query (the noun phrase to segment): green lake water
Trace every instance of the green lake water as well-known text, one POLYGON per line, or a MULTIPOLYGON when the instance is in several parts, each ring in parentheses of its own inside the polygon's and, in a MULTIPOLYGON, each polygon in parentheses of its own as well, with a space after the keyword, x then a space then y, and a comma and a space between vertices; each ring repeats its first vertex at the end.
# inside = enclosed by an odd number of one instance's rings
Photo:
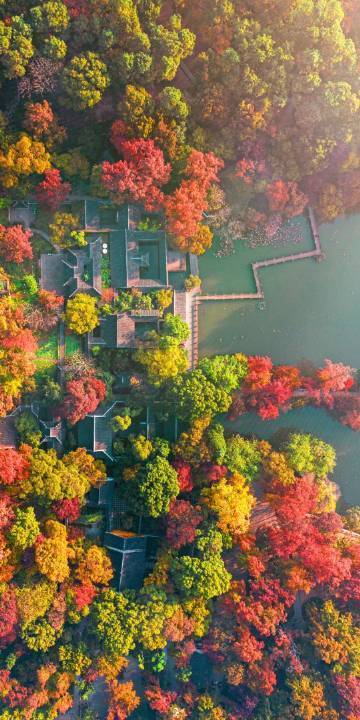
MULTIPOLYGON (((276 363, 298 363, 304 361, 320 365, 326 357, 360 368, 360 214, 320 227, 320 238, 326 258, 322 263, 311 258, 260 270, 260 274, 265 294, 265 309, 261 310, 258 301, 206 301, 199 306, 199 344, 200 356, 223 353, 269 354, 276 363)), ((360 434, 340 426, 322 411, 314 409, 302 409, 282 416, 279 421, 266 423, 248 416, 231 425, 232 429, 247 433, 253 432, 262 437, 269 437, 280 427, 292 427, 313 433, 333 444, 337 451, 338 462, 334 477, 341 487, 345 500, 360 505, 360 434)), ((306 221, 299 218, 303 232, 303 242, 282 247, 249 249, 237 242, 235 255, 224 258, 216 258, 212 250, 200 259, 200 274, 203 280, 203 293, 218 293, 251 292, 255 290, 250 263, 272 257, 300 252, 311 248, 311 236, 306 221)))

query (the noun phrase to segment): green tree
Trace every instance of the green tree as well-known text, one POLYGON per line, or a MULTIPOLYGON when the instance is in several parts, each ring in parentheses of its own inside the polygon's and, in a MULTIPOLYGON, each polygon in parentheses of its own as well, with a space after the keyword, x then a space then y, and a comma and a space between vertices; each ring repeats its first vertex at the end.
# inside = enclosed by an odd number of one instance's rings
POLYGON ((224 434, 224 427, 219 423, 217 423, 211 426, 210 426, 206 433, 206 443, 211 453, 213 461, 218 464, 222 464, 223 463, 227 448, 226 440, 224 434))
POLYGON ((189 108, 183 97, 181 90, 172 86, 167 86, 159 93, 158 100, 160 108, 166 117, 177 120, 185 120, 189 113, 189 108))
POLYGON ((293 433, 289 438, 282 448, 286 455, 290 466, 299 474, 312 473, 319 477, 324 477, 333 471, 336 463, 336 455, 335 451, 330 445, 319 439, 309 434, 293 433))
POLYGON ((208 600, 220 596, 229 590, 231 577, 230 573, 226 569, 221 556, 215 555, 209 559, 203 559, 187 556, 183 556, 175 559, 172 564, 171 569, 171 575, 174 583, 179 592, 188 597, 201 597, 208 600))
POLYGON ((46 619, 42 618, 34 622, 32 622, 22 628, 21 637, 29 649, 39 653, 41 651, 46 652, 55 645, 57 638, 56 632, 49 622, 46 619))
POLYGON ((48 0, 50 1, 43 2, 42 5, 36 5, 30 9, 30 18, 35 30, 42 33, 49 33, 53 32, 62 33, 67 29, 69 21, 69 15, 67 7, 62 0, 48 0))
POLYGON ((168 602, 167 593, 153 585, 148 585, 141 590, 137 599, 140 619, 138 640, 141 647, 147 651, 151 652, 165 648, 167 641, 164 632, 164 626, 167 620, 170 619, 173 611, 171 606, 168 602))
POLYGON ((135 436, 131 436, 130 438, 132 450, 134 457, 138 460, 143 461, 147 460, 153 451, 153 447, 152 442, 143 435, 139 435, 135 436))
POLYGON ((239 435, 233 435, 227 439, 227 448, 223 463, 233 472, 238 472, 250 481, 254 481, 258 474, 261 464, 261 453, 258 447, 257 441, 253 441, 247 440, 239 435))
POLYGON ((55 61, 59 61, 64 59, 67 53, 67 46, 65 42, 61 39, 53 35, 48 36, 50 37, 45 38, 43 48, 44 55, 48 58, 55 61))
POLYGON ((355 506, 348 509, 345 514, 343 518, 345 527, 349 530, 360 534, 360 506, 355 506))
POLYGON ((231 397, 224 388, 215 386, 206 376, 200 368, 198 368, 188 373, 180 375, 170 386, 167 394, 167 398, 170 403, 176 406, 178 414, 181 419, 188 419, 193 420, 202 416, 215 416, 216 414, 225 412, 229 409, 231 402, 231 397))
POLYGON ((67 304, 65 314, 65 322, 68 328, 74 332, 81 335, 92 331, 99 323, 99 313, 97 306, 96 298, 83 293, 78 293, 75 297, 70 299, 67 304))
POLYGON ((34 447, 38 447, 40 443, 42 435, 41 431, 40 431, 38 422, 33 414, 29 411, 25 410, 16 416, 14 424, 16 428, 20 443, 25 443, 34 447))
POLYGON ((18 508, 16 511, 16 519, 8 534, 10 544, 14 546, 16 550, 22 551, 33 545, 40 531, 40 527, 35 514, 34 508, 30 506, 24 509, 18 508))
POLYGON ((0 20, 0 38, 1 62, 3 66, 5 76, 10 79, 25 76, 27 66, 34 53, 34 47, 32 41, 32 30, 30 25, 26 23, 22 16, 13 15, 10 24, 0 20))
POLYGON ((79 229, 80 220, 78 215, 75 215, 71 213, 61 212, 56 212, 53 221, 49 226, 51 236, 51 240, 53 243, 61 248, 73 247, 77 244, 82 245, 86 244, 86 241, 78 244, 73 234, 75 232, 79 229))
POLYGON ((107 88, 110 82, 107 68, 96 53, 90 51, 73 57, 68 66, 64 69, 62 81, 66 96, 65 100, 66 104, 75 109, 84 109, 92 107, 100 101, 104 92, 107 88))
MULTIPOLYGON (((125 90, 125 92, 120 104, 119 109, 121 113, 122 120, 131 128, 134 133, 146 139, 150 136, 154 128, 154 121, 153 117, 155 109, 155 104, 151 94, 143 87, 127 84, 125 90)), ((116 124, 113 128, 113 140, 115 147, 117 147, 116 136, 116 124)))
POLYGON ((190 335, 189 325, 178 315, 174 315, 170 313, 167 313, 164 320, 161 331, 162 337, 160 340, 160 347, 168 347, 169 345, 182 344, 186 342, 190 335))
POLYGON ((199 363, 198 367, 215 386, 224 388, 229 393, 240 387, 241 381, 246 377, 248 369, 248 365, 246 356, 241 354, 233 355, 217 355, 211 358, 203 358, 199 363))
POLYGON ((116 658, 120 656, 126 656, 135 648, 139 625, 141 618, 138 607, 130 598, 113 590, 108 590, 95 601, 92 607, 91 616, 91 627, 97 639, 98 644, 109 658, 116 658))
POLYGON ((52 377, 46 376, 42 378, 38 387, 38 391, 41 399, 49 404, 57 403, 60 401, 62 393, 61 387, 52 377))
POLYGON ((61 645, 58 652, 60 661, 62 666, 65 671, 78 676, 83 675, 91 665, 91 658, 86 653, 86 647, 85 643, 80 643, 77 645, 61 645))
POLYGON ((179 492, 179 486, 176 471, 164 457, 158 456, 153 460, 149 461, 144 467, 141 467, 133 478, 127 481, 123 489, 128 500, 135 512, 153 517, 158 517, 168 512, 171 500, 177 496, 179 492))
POLYGON ((152 24, 149 30, 153 56, 153 73, 156 79, 162 81, 172 81, 177 73, 181 61, 192 53, 196 39, 194 34, 186 28, 181 28, 181 18, 177 15, 172 15, 169 20, 169 28, 159 24, 152 24))

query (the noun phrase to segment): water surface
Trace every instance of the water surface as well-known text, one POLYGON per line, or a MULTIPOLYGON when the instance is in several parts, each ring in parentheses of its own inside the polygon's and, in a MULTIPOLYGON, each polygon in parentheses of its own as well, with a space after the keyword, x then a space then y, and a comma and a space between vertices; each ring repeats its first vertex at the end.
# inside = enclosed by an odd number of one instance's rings
MULTIPOLYGON (((275 363, 298 363, 304 361, 320 365, 326 357, 360 368, 360 214, 320 226, 320 238, 326 258, 323 262, 307 259, 262 269, 260 274, 265 294, 265 309, 260 309, 261 305, 258 301, 208 301, 201 304, 199 312, 199 348, 201 356, 222 352, 271 355, 275 363)), ((303 431, 309 431, 333 444, 337 451, 338 463, 334 478, 341 486, 345 499, 349 502, 360 503, 360 438, 360 434, 342 427, 322 411, 305 409, 281 417, 280 421, 266 423, 246 416, 238 422, 242 432, 255 432, 263 437, 268 437, 280 427, 291 425, 303 431)), ((216 258, 212 250, 200 259, 200 274, 203 279, 203 290, 207 293, 238 292, 251 292, 255 290, 249 262, 309 249, 309 234, 305 223, 303 243, 285 247, 248 249, 238 242, 235 255, 225 258, 216 258)))

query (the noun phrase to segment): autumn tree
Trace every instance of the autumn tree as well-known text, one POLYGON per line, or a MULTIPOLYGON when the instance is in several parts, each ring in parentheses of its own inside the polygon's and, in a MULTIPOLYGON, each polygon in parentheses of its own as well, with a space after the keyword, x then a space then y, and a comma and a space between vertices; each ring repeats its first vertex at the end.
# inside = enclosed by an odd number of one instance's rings
POLYGON ((359 655, 360 629, 354 625, 351 614, 339 612, 330 599, 319 607, 311 606, 307 612, 310 622, 310 631, 314 648, 316 652, 324 663, 331 665, 334 671, 342 674, 346 672, 352 675, 356 675, 359 664, 359 655))
POLYGON ((34 173, 43 174, 46 170, 50 169, 50 155, 46 150, 44 144, 40 141, 34 140, 24 132, 19 139, 5 149, 0 150, 0 181, 6 189, 17 187, 23 179, 34 173))
POLYGON ((82 110, 93 107, 100 101, 104 92, 107 88, 109 84, 109 76, 107 68, 98 55, 90 50, 82 54, 74 56, 63 72, 62 82, 65 93, 65 103, 71 107, 82 110))
POLYGON ((37 199, 40 204, 51 209, 53 211, 57 210, 61 204, 65 201, 71 191, 71 187, 70 183, 62 181, 59 170, 55 169, 52 169, 45 172, 43 181, 39 183, 35 190, 37 199))
POLYGON ((298 473, 301 474, 314 472, 319 477, 324 477, 334 469, 336 460, 335 452, 333 448, 323 441, 306 434, 293 433, 289 438, 283 448, 290 466, 298 473))
POLYGON ((184 349, 177 345, 172 345, 168 348, 158 347, 147 349, 138 349, 134 354, 134 360, 146 369, 148 379, 154 386, 159 386, 169 379, 175 378, 186 370, 188 366, 188 360, 187 355, 184 349))
POLYGON ((140 699, 135 690, 133 683, 131 682, 120 683, 115 680, 112 680, 107 684, 110 692, 110 699, 109 708, 107 716, 107 720, 120 720, 129 716, 130 716, 140 703, 140 699))
POLYGON ((35 548, 35 561, 39 572, 50 580, 56 582, 61 582, 69 576, 68 553, 67 546, 66 529, 64 525, 54 520, 48 520, 45 526, 45 536, 39 538, 35 548))
POLYGON ((24 498, 36 498, 36 503, 40 506, 49 507, 52 503, 66 499, 78 498, 81 503, 85 495, 93 485, 101 484, 105 478, 105 470, 103 464, 96 461, 81 448, 67 454, 62 459, 58 458, 54 450, 45 451, 36 447, 29 456, 29 470, 22 480, 21 493, 24 498))
POLYGON ((111 562, 104 549, 94 545, 88 548, 80 562, 75 574, 79 580, 84 583, 89 582, 98 585, 107 585, 113 576, 113 570, 111 562))
POLYGON ((0 416, 8 413, 13 408, 14 404, 24 390, 33 388, 32 377, 35 371, 35 361, 36 341, 32 333, 26 326, 26 320, 23 306, 17 297, 3 296, 0 300, 0 314, 1 318, 0 331, 0 347, 1 351, 0 362, 0 378, 1 382, 0 393, 0 416))
POLYGON ((334 406, 334 413, 341 423, 349 427, 355 431, 360 431, 360 397, 356 394, 349 393, 351 394, 340 395, 335 399, 334 406))
POLYGON ((269 203, 270 211, 275 213, 279 212, 288 218, 301 214, 308 202, 307 197, 299 189, 296 182, 285 182, 282 180, 278 180, 267 186, 266 193, 269 203))
POLYGON ((68 328, 74 332, 80 335, 91 332, 99 323, 99 314, 97 308, 96 298, 83 293, 78 293, 67 302, 65 314, 65 322, 68 328))
POLYGON ((291 700, 294 707, 295 711, 302 720, 312 720, 322 712, 325 706, 324 689, 322 683, 305 674, 294 679, 291 684, 291 700))
POLYGON ((183 500, 173 500, 170 505, 167 522, 166 537, 170 546, 178 549, 183 546, 194 541, 196 535, 195 531, 202 520, 202 514, 199 507, 192 505, 189 501, 183 500))
POLYGON ((57 211, 54 216, 53 221, 49 226, 52 242, 62 248, 65 248, 75 246, 83 246, 87 244, 84 232, 79 231, 80 224, 80 220, 78 216, 71 213, 57 211))
POLYGON ((102 380, 94 376, 83 377, 83 378, 68 380, 65 387, 65 396, 60 409, 61 415, 72 425, 76 424, 79 420, 81 420, 88 414, 95 411, 98 406, 106 397, 106 385, 102 380))
POLYGON ((116 145, 124 158, 114 163, 106 161, 102 164, 101 181, 103 186, 117 201, 121 203, 127 200, 143 203, 145 208, 150 211, 159 208, 163 200, 163 194, 160 188, 169 181, 171 168, 169 164, 165 162, 163 153, 156 145, 152 139, 140 139, 128 140, 124 139, 116 145))
POLYGON ((201 491, 201 498, 204 505, 216 518, 216 523, 220 530, 225 533, 229 533, 233 536, 244 533, 248 530, 251 511, 254 505, 254 500, 250 493, 249 488, 244 478, 236 472, 229 478, 223 478, 208 488, 201 491))
POLYGON ((131 472, 129 479, 126 479, 123 489, 130 501, 131 505, 137 513, 158 517, 168 512, 171 500, 177 496, 179 492, 179 486, 175 469, 169 463, 165 458, 158 456, 153 460, 147 462, 145 466, 135 471, 134 476, 131 472))
POLYGON ((30 241, 32 234, 31 230, 24 230, 21 225, 15 225, 7 227, 0 225, 0 257, 7 262, 11 262, 19 264, 28 259, 32 259, 33 255, 32 247, 30 241))
POLYGON ((28 103, 26 106, 24 123, 26 130, 32 134, 36 138, 40 138, 48 132, 50 126, 54 119, 54 114, 51 105, 46 100, 41 103, 28 103))
POLYGON ((185 171, 187 178, 182 180, 180 186, 170 195, 165 198, 165 211, 169 233, 176 238, 192 238, 200 231, 199 226, 207 206, 207 193, 212 182, 218 182, 218 173, 222 166, 222 161, 210 153, 205 154, 193 149, 188 158, 185 171))

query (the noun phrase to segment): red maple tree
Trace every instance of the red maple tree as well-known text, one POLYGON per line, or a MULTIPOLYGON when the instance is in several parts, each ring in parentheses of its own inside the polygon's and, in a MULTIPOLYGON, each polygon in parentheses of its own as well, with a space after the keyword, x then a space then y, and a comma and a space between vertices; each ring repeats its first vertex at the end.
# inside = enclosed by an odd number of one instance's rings
POLYGON ((71 190, 71 184, 68 182, 63 182, 59 170, 55 168, 45 171, 44 180, 39 183, 35 189, 36 198, 39 203, 53 211, 56 211, 59 207, 67 198, 71 190))
POLYGON ((101 180, 104 188, 116 199, 120 202, 128 200, 143 203, 146 210, 150 211, 159 209, 164 197, 160 188, 170 180, 171 166, 165 162, 162 150, 156 146, 152 139, 125 139, 118 143, 118 148, 124 158, 113 164, 107 161, 102 163, 101 180))
POLYGON ((98 406, 106 397, 106 386, 104 382, 94 376, 88 376, 79 379, 69 380, 66 384, 64 400, 60 409, 60 413, 72 426, 82 419, 89 413, 95 411, 98 406))
POLYGON ((27 259, 32 259, 33 253, 30 241, 32 234, 30 230, 26 230, 20 225, 15 225, 7 227, 0 225, 0 257, 7 262, 22 263, 27 259))
POLYGON ((28 476, 29 468, 29 462, 25 454, 12 448, 0 448, 0 483, 4 485, 13 485, 22 481, 28 476))
POLYGON ((60 521, 64 521, 73 522, 79 518, 81 510, 80 502, 79 498, 75 497, 67 500, 67 498, 54 502, 52 506, 52 509, 60 521))
POLYGON ((185 500, 175 500, 171 502, 167 519, 167 523, 166 538, 171 547, 178 549, 184 545, 191 542, 195 539, 195 533, 196 529, 200 524, 202 520, 202 514, 200 509, 194 506, 189 502, 185 500))
POLYGON ((207 208, 207 194, 211 184, 218 181, 218 173, 223 166, 223 162, 212 153, 203 153, 193 149, 188 158, 185 170, 185 176, 180 185, 173 193, 164 199, 164 204, 168 231, 176 237, 190 238, 196 235, 204 213, 207 208))

